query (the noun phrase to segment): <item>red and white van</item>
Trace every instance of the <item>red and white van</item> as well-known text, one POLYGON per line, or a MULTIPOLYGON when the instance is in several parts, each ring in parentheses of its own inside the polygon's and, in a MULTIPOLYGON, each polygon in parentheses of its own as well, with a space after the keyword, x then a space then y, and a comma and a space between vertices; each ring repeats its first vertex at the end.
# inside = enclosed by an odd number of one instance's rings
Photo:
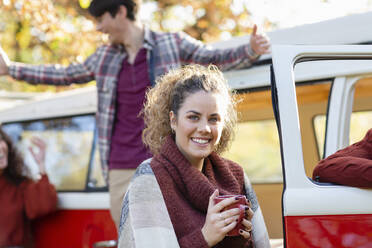
MULTIPOLYGON (((305 135, 301 135, 301 127, 299 119, 298 102, 304 100, 296 96, 296 71, 312 71, 314 79, 318 77, 316 84, 323 84, 319 79, 331 78, 338 74, 332 81, 329 97, 325 128, 324 153, 327 156, 348 145, 351 126, 357 120, 355 114, 362 113, 367 128, 372 128, 372 106, 371 102, 372 92, 372 46, 279 46, 273 46, 272 56, 273 60, 273 69, 271 73, 273 102, 280 137, 284 186, 282 201, 284 224, 284 240, 287 248, 308 247, 335 247, 342 248, 351 247, 355 248, 372 247, 372 189, 357 188, 324 183, 313 182, 306 173, 303 154, 305 135)), ((367 130, 359 130, 365 134, 367 130)))

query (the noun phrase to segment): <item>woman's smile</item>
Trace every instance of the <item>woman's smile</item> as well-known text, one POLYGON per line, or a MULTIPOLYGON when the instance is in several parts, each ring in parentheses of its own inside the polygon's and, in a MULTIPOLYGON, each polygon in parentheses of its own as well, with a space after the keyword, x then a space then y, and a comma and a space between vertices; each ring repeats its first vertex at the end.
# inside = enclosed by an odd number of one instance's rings
POLYGON ((192 141, 198 144, 203 145, 209 143, 211 139, 201 138, 191 138, 192 141))

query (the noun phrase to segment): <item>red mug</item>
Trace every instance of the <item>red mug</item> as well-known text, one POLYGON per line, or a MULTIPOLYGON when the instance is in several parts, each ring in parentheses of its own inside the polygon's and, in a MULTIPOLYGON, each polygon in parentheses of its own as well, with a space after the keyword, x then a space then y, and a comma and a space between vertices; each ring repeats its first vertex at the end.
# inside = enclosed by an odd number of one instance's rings
POLYGON ((240 228, 244 230, 244 225, 243 227, 242 221, 245 216, 245 213, 247 205, 247 201, 245 195, 222 195, 214 198, 214 203, 216 204, 220 202, 225 199, 233 197, 238 199, 237 200, 236 202, 226 207, 221 211, 223 211, 235 208, 237 208, 240 210, 240 214, 238 219, 237 224, 234 229, 233 229, 227 233, 227 236, 236 236, 240 235, 239 232, 240 228))

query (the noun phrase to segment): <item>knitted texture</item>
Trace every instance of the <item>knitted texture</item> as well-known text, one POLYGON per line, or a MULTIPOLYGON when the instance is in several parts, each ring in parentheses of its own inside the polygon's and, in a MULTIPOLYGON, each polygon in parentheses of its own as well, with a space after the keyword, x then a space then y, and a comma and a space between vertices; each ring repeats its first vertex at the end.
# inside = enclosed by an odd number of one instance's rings
POLYGON ((334 154, 320 161, 313 173, 313 179, 320 182, 328 182, 357 187, 372 187, 372 129, 370 129, 362 140, 341 150, 338 151, 334 154))

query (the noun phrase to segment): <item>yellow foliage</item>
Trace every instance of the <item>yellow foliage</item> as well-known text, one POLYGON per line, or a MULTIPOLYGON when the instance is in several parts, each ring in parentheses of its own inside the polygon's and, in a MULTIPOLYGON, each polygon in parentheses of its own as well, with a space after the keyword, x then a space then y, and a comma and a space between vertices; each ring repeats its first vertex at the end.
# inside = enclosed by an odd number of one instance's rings
POLYGON ((79 0, 80 7, 84 9, 87 9, 88 8, 90 4, 90 0, 79 0))

